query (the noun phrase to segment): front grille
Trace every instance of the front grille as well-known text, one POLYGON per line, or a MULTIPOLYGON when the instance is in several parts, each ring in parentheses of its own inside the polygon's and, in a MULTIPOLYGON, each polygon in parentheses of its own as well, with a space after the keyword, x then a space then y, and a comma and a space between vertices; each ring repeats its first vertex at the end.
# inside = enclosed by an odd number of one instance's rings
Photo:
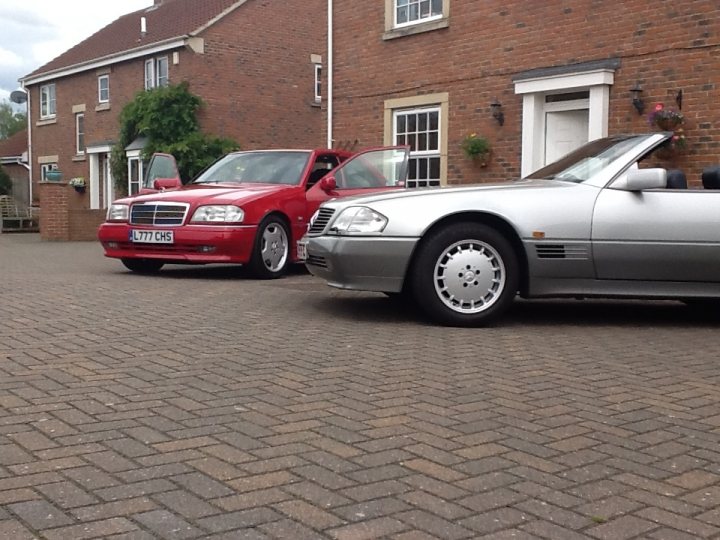
POLYGON ((308 254, 308 256, 305 262, 307 264, 323 268, 327 268, 327 262, 325 258, 320 256, 308 254))
POLYGON ((188 208, 188 204, 174 203, 140 203, 132 205, 130 213, 130 224, 135 225, 174 226, 182 225, 184 221, 188 208))
POLYGON ((334 209, 325 208, 321 208, 318 213, 315 219, 308 230, 308 234, 320 234, 322 233, 332 217, 335 211, 334 209))

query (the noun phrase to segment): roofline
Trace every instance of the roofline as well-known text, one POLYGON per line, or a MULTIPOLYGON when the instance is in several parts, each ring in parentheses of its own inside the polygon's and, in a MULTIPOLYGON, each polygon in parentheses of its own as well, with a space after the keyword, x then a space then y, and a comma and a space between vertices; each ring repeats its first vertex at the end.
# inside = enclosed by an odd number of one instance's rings
POLYGON ((28 76, 18 79, 23 87, 44 82, 50 80, 68 76, 94 69, 152 54, 185 46, 187 44, 189 36, 184 35, 174 37, 158 42, 149 45, 128 50, 72 65, 67 67, 60 68, 33 76, 28 76))
POLYGON ((247 2, 247 0, 238 0, 238 1, 204 24, 199 27, 188 35, 192 36, 197 36, 233 11, 241 6, 247 2))
POLYGON ((142 47, 128 50, 57 69, 32 76, 28 76, 18 79, 23 87, 74 74, 111 65, 120 62, 137 58, 145 55, 181 47, 188 44, 188 38, 196 37, 233 11, 245 4, 248 0, 238 0, 238 1, 207 22, 188 34, 174 37, 142 47))

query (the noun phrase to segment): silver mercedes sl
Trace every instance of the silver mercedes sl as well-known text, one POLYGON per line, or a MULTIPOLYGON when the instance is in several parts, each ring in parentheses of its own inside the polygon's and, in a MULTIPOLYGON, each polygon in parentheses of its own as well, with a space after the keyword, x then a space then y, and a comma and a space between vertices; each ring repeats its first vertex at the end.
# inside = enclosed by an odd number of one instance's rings
MULTIPOLYGON (((693 300, 720 298, 720 167, 706 169, 702 176, 703 189, 688 189, 683 171, 658 168, 653 152, 669 143, 672 132, 607 137, 588 144, 523 179, 505 183, 394 192, 327 201, 312 218, 307 234, 299 243, 299 250, 310 272, 338 288, 381 292, 413 299, 429 317, 442 324, 457 326, 480 326, 495 322, 516 297, 622 297, 693 300)), ((370 151, 361 162, 368 177, 386 176, 392 184, 403 183, 407 167, 407 151, 399 147, 370 151)))

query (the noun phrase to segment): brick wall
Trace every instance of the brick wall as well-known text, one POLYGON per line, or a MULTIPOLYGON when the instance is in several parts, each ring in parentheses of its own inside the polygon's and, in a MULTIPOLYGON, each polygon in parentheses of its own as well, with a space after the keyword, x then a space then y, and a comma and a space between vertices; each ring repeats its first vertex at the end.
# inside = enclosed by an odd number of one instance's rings
POLYGON ((38 185, 40 203, 42 210, 40 214, 40 230, 42 239, 52 241, 66 241, 71 239, 70 234, 69 216, 68 207, 70 203, 70 197, 72 189, 64 182, 41 182, 38 185))
POLYGON ((386 99, 440 92, 449 92, 449 182, 499 180, 519 176, 520 164, 522 97, 514 94, 513 76, 530 69, 618 57, 621 61, 610 96, 609 134, 651 131, 646 115, 639 116, 631 104, 630 88, 640 81, 649 110, 656 101, 674 106, 674 95, 682 88, 689 151, 671 164, 685 169, 690 180, 697 184, 702 167, 720 162, 720 84, 720 10, 715 0, 602 2, 597 0, 505 1, 450 0, 449 28, 384 41, 385 1, 356 3, 350 0, 336 0, 334 137, 337 141, 358 139, 360 147, 383 143, 383 103, 386 99), (494 153, 488 168, 477 169, 460 154, 461 137, 473 131, 490 138, 494 153), (496 95, 503 105, 506 125, 498 126, 491 116, 489 105, 496 95))

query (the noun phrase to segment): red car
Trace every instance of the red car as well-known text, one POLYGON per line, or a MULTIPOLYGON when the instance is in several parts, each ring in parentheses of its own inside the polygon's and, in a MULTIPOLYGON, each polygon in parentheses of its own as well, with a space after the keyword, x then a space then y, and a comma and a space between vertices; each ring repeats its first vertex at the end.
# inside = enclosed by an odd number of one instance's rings
POLYGON ((231 153, 219 160, 186 186, 181 184, 174 157, 166 154, 153 155, 139 195, 116 200, 108 210, 106 222, 99 227, 98 236, 107 257, 118 258, 131 272, 156 273, 166 264, 230 263, 247 265, 254 276, 267 279, 281 277, 289 263, 297 261, 296 243, 306 231, 309 220, 322 202, 332 198, 404 187, 405 172, 396 167, 386 171, 387 160, 377 159, 386 152, 407 153, 407 148, 372 149, 355 155, 339 150, 268 150, 231 153))

